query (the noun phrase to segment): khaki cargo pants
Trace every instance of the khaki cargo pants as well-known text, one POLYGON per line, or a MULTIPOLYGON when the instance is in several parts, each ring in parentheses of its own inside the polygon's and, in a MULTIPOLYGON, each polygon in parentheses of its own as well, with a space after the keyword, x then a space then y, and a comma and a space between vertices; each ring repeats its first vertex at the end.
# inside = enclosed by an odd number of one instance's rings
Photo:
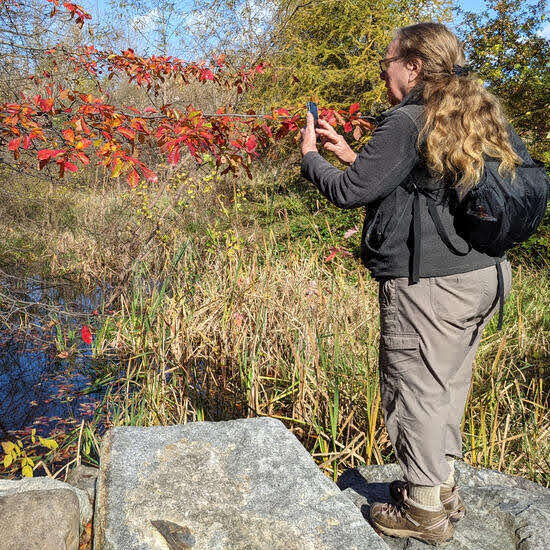
MULTIPOLYGON (((483 330, 498 308, 496 266, 486 268, 450 276, 423 278, 416 284, 410 284, 407 278, 390 279, 380 283, 379 293, 381 328, 380 355, 379 359, 381 396, 387 430, 405 479, 416 484, 430 486, 439 485, 449 477, 450 469, 444 455, 463 456, 460 426, 470 385, 473 362, 483 330)), ((509 295, 511 284, 511 268, 508 261, 502 262, 505 297, 509 295)))

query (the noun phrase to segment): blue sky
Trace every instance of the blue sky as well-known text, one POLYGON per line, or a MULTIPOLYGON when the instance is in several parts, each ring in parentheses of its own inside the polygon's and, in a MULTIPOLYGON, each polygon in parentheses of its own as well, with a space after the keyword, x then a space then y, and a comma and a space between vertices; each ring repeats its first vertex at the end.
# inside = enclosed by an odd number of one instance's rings
MULTIPOLYGON (((483 0, 459 0, 454 3, 463 10, 466 11, 478 12, 482 11, 485 3, 483 0)), ((546 38, 550 40, 550 22, 548 19, 550 19, 550 12, 547 12, 547 21, 545 25, 544 24, 540 34, 546 38)))
POLYGON ((469 0, 463 0, 455 3, 462 9, 466 11, 471 11, 475 12, 480 11, 481 7, 483 3, 479 1, 469 0))

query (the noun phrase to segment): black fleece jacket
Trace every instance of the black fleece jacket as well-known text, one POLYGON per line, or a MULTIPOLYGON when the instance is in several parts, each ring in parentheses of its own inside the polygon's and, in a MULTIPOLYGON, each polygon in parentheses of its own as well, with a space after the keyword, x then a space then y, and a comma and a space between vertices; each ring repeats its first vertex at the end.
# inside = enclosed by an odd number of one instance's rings
MULTIPOLYGON (((446 231, 457 250, 466 251, 469 246, 455 231, 450 205, 442 198, 446 195, 444 184, 430 177, 422 165, 417 148, 418 126, 408 109, 400 109, 406 105, 421 105, 418 92, 413 91, 398 105, 384 113, 369 142, 362 148, 353 164, 344 171, 337 169, 317 152, 308 152, 302 159, 301 174, 314 184, 325 197, 341 208, 367 207, 362 237, 362 260, 375 278, 380 279, 411 276, 413 248, 412 225, 412 203, 409 192, 405 187, 413 176, 416 184, 430 190, 440 199, 437 208, 446 231)), ((435 225, 428 214, 425 197, 421 195, 421 250, 420 277, 429 277, 451 275, 483 268, 493 265, 497 259, 473 250, 464 256, 457 255, 450 251, 438 235, 435 225)), ((525 159, 526 149, 516 134, 512 133, 514 147, 525 159)), ((418 107, 417 112, 423 113, 423 109, 418 107)))

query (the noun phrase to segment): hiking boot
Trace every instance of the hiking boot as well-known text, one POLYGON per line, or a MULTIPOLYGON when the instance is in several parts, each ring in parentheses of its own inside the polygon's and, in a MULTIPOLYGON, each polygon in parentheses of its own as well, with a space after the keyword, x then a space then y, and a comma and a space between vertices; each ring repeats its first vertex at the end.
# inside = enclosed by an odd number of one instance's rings
POLYGON ((396 505, 389 503, 376 503, 371 506, 370 513, 370 521, 374 529, 383 534, 400 538, 409 537, 434 545, 450 541, 454 533, 454 528, 443 508, 438 511, 430 511, 420 508, 411 500, 407 497, 405 488, 402 502, 396 505))
MULTIPOLYGON (((464 517, 466 509, 458 492, 458 485, 451 488, 441 485, 440 488, 440 498, 445 511, 452 522, 457 522, 464 517)), ((389 488, 392 499, 398 504, 403 501, 403 491, 408 489, 408 485, 406 481, 400 480, 391 481, 389 488)))

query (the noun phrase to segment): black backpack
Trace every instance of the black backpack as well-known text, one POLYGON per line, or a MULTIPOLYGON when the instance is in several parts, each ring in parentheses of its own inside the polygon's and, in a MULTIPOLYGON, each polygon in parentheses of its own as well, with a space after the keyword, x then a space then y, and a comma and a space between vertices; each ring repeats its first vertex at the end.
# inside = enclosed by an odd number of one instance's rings
MULTIPOLYGON (((457 232, 468 244, 467 251, 460 251, 451 242, 441 221, 434 198, 420 187, 410 182, 404 185, 413 195, 413 227, 414 243, 411 282, 417 282, 419 277, 420 247, 420 193, 425 196, 429 214, 433 221, 440 237, 448 248, 457 255, 466 255, 473 249, 495 258, 498 280, 498 289, 500 305, 498 328, 502 327, 504 299, 503 280, 500 259, 505 252, 517 244, 525 241, 537 230, 545 214, 550 191, 550 184, 543 164, 536 161, 525 161, 517 167, 514 180, 509 176, 501 176, 498 171, 499 161, 487 159, 481 181, 460 200, 454 214, 454 224, 457 232)), ((408 114, 420 132, 423 106, 417 105, 407 105, 399 108, 408 114)))
POLYGON ((463 238, 475 249, 494 257, 499 257, 515 245, 525 241, 537 230, 545 214, 549 191, 549 183, 543 163, 524 163, 516 168, 516 176, 514 180, 509 177, 502 177, 498 171, 499 162, 488 160, 485 164, 484 174, 478 185, 467 193, 460 203, 455 215, 457 232, 463 238))

